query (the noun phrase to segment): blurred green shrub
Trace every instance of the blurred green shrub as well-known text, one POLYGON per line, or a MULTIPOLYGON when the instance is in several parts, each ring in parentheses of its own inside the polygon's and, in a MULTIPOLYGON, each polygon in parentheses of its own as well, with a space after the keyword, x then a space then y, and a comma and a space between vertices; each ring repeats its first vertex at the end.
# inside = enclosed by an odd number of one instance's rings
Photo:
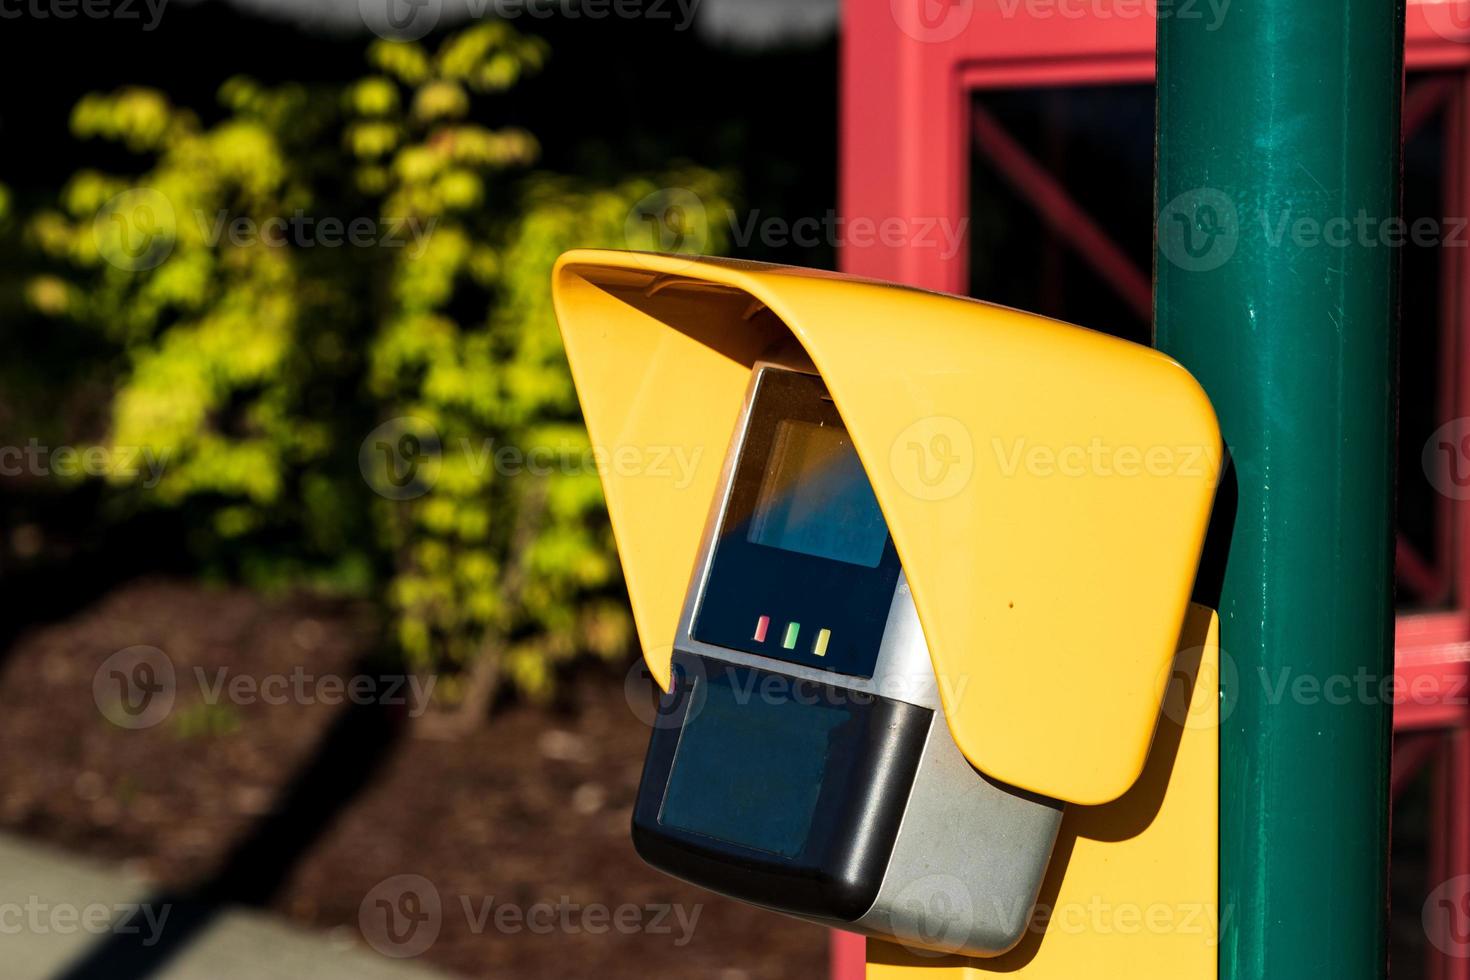
POLYGON ((615 657, 631 639, 611 539, 547 291, 552 261, 570 246, 667 248, 668 229, 638 219, 634 206, 673 187, 710 207, 680 210, 678 235, 720 251, 730 185, 720 174, 693 167, 598 187, 529 171, 539 149, 531 132, 476 123, 477 108, 544 64, 546 49, 500 22, 480 22, 428 49, 416 43, 377 42, 367 52, 374 74, 346 85, 266 87, 239 77, 221 87, 219 119, 209 123, 154 90, 131 89, 83 98, 71 118, 76 135, 118 144, 147 162, 144 171, 128 178, 89 170, 71 176, 55 209, 30 216, 25 234, 54 265, 26 286, 31 309, 104 336, 117 351, 103 471, 123 509, 175 508, 192 521, 191 547, 212 569, 270 587, 306 580, 384 595, 399 646, 414 669, 444 672, 439 688, 465 720, 479 718, 504 680, 535 696, 551 692, 557 663, 583 652, 615 657))

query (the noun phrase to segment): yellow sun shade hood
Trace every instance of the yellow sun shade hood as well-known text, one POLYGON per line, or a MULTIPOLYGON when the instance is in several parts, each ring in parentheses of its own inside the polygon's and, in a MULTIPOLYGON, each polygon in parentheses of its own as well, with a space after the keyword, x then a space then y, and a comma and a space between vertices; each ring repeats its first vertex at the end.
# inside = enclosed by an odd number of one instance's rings
POLYGON ((830 273, 732 260, 580 249, 561 256, 552 275, 555 307, 602 479, 644 655, 655 677, 666 686, 675 630, 754 362, 797 343, 821 374, 867 471, 903 564, 933 660, 949 727, 968 760, 991 778, 1063 801, 1095 805, 1122 797, 1144 769, 1189 600, 1220 467, 1222 445, 1213 411, 1201 388, 1180 365, 1157 351, 1054 320, 984 303, 830 273))

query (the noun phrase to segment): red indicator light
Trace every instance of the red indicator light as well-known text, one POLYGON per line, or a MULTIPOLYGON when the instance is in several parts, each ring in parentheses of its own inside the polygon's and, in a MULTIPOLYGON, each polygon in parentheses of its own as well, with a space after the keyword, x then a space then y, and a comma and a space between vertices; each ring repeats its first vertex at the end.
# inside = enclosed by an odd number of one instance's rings
POLYGON ((770 622, 770 617, 764 615, 759 617, 754 634, 754 642, 765 642, 770 622))

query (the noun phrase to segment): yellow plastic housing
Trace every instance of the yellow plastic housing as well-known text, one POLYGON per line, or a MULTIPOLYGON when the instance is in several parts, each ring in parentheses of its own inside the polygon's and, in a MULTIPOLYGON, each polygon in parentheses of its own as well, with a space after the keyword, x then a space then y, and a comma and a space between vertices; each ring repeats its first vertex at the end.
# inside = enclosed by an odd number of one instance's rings
POLYGON ((971 764, 998 780, 1068 802, 1099 805, 1124 795, 1143 769, 1191 590, 1220 466, 1220 438, 1212 407, 1184 368, 1152 349, 1009 308, 830 273, 738 261, 579 249, 562 256, 552 276, 555 306, 603 483, 644 654, 656 678, 666 685, 676 626, 752 366, 758 359, 802 353, 823 377, 871 481, 908 578, 932 656, 950 729, 971 764))

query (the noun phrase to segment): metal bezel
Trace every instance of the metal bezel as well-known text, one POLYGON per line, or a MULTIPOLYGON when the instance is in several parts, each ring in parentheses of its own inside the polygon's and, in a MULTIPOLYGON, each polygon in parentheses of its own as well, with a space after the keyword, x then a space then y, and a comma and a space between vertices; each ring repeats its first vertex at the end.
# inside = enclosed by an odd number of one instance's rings
POLYGON ((734 485, 736 469, 748 438, 754 401, 763 373, 769 370, 797 370, 768 360, 755 363, 735 430, 722 467, 719 483, 705 526, 675 637, 675 649, 807 680, 849 689, 942 711, 930 655, 904 574, 899 574, 872 677, 866 678, 841 674, 780 659, 701 642, 693 637, 692 630, 710 575, 715 550, 734 485))

